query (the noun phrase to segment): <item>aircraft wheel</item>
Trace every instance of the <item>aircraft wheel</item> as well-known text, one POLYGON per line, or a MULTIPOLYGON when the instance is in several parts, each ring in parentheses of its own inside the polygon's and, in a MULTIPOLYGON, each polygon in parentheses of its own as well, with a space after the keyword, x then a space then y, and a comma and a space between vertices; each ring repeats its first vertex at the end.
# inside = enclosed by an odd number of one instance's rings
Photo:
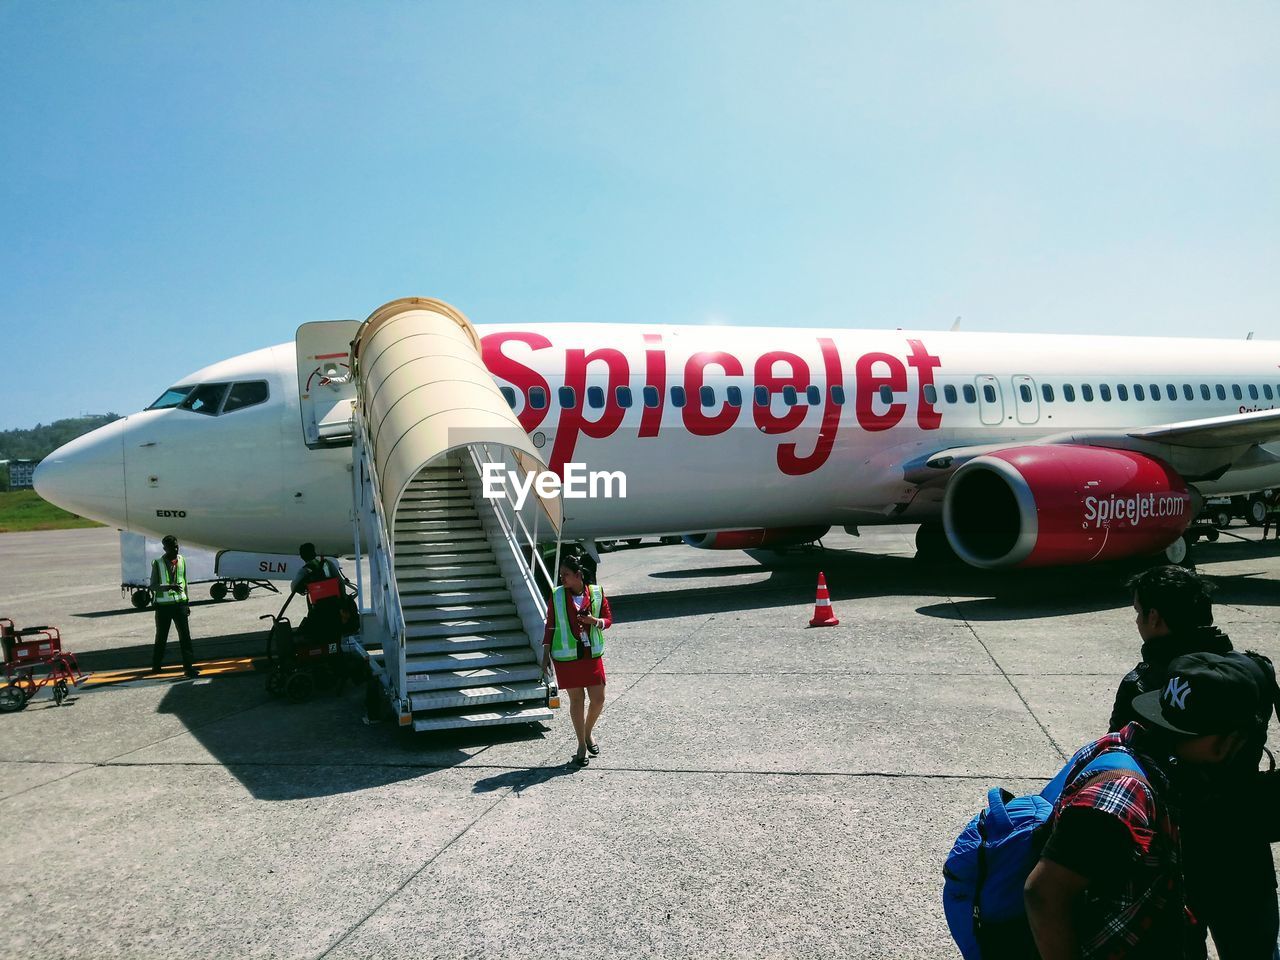
POLYGON ((310 699, 315 690, 315 682, 310 674, 302 670, 293 674, 285 681, 284 692, 287 699, 294 703, 302 703, 310 699))
POLYGON ((1255 495, 1249 499, 1246 509, 1246 518, 1249 524, 1253 526, 1261 526, 1265 523, 1267 516, 1267 505, 1265 500, 1259 495, 1255 495))
POLYGON ((216 601, 222 601, 227 597, 228 589, 226 583, 219 581, 211 585, 209 591, 211 598, 216 601))
POLYGON ((1184 535, 1165 548, 1163 555, 1166 563, 1190 568, 1194 566, 1191 557, 1191 545, 1188 537, 1184 535))
POLYGON ((248 598, 250 594, 250 584, 239 582, 233 585, 232 590, 232 595, 235 600, 242 601, 248 598))
POLYGON ((134 607, 139 610, 146 609, 150 604, 152 599, 150 591, 146 589, 139 589, 133 591, 131 595, 131 602, 134 607))

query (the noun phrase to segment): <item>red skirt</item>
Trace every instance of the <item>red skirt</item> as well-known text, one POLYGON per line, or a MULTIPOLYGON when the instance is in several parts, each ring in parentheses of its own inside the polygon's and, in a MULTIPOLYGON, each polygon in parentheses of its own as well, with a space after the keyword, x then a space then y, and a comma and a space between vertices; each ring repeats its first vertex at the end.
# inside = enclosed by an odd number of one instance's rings
POLYGON ((606 684, 606 679, 603 658, 592 658, 588 657, 569 661, 553 661, 558 688, 563 689, 582 688, 606 684))

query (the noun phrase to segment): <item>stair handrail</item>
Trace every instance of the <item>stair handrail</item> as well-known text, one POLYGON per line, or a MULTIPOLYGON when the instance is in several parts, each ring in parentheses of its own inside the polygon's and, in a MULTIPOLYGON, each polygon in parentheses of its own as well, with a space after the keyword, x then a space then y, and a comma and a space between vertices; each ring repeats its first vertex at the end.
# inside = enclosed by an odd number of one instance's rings
MULTIPOLYGON (((541 573, 549 587, 554 587, 554 583, 539 552, 536 531, 538 524, 535 516, 534 532, 530 531, 515 503, 511 490, 504 485, 505 496, 497 498, 486 498, 481 489, 481 497, 492 505, 494 514, 508 543, 522 559, 521 570, 540 616, 546 617, 546 602, 537 582, 537 573, 541 573), (525 550, 516 528, 525 535, 529 546, 528 553, 529 560, 524 560, 525 550), (510 510, 510 519, 505 511, 510 510)), ((495 463, 489 443, 481 442, 467 446, 476 473, 483 477, 483 462, 495 463), (483 451, 483 459, 478 451, 477 446, 483 451)), ((519 466, 508 447, 500 445, 502 464, 519 466)), ((559 540, 557 535, 557 553, 559 540)))
POLYGON ((404 661, 403 653, 407 631, 397 585, 391 556, 394 546, 394 530, 387 521, 383 507, 377 472, 371 455, 367 420, 359 410, 356 416, 359 422, 358 439, 359 455, 358 459, 364 480, 361 488, 368 493, 365 509, 371 513, 381 535, 381 549, 369 549, 371 576, 374 595, 382 604, 382 618, 395 648, 397 684, 403 686, 402 672, 404 661))

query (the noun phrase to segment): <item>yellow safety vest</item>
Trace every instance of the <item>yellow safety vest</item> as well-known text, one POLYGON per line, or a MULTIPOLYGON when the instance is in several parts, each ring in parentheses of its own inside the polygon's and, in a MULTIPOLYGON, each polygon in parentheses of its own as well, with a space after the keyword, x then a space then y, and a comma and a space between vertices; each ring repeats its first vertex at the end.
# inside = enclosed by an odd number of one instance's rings
MULTIPOLYGON (((552 600, 555 616, 555 624, 551 647, 552 658, 558 661, 572 661, 578 659, 578 640, 570 627, 570 605, 567 599, 567 591, 564 586, 555 587, 552 600)), ((603 632, 599 626, 592 626, 587 629, 587 638, 590 642, 592 659, 602 657, 604 647, 603 632)), ((599 618, 604 595, 601 586, 589 583, 586 587, 589 598, 589 611, 592 616, 599 618)))
POLYGON ((188 602, 187 591, 187 582, 185 570, 185 557, 178 555, 173 580, 169 575, 169 565, 163 557, 152 561, 157 568, 159 585, 156 589, 153 602, 157 605, 163 605, 188 602))

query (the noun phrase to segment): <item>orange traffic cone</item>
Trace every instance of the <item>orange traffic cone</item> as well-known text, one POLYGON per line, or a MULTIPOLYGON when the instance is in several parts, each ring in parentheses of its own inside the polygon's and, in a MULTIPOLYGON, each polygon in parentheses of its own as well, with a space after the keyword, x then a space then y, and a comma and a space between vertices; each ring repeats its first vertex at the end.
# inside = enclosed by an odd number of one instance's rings
POLYGON ((809 627, 828 626, 834 626, 839 624, 838 618, 834 615, 824 574, 820 572, 818 581, 814 615, 809 623, 809 627))

